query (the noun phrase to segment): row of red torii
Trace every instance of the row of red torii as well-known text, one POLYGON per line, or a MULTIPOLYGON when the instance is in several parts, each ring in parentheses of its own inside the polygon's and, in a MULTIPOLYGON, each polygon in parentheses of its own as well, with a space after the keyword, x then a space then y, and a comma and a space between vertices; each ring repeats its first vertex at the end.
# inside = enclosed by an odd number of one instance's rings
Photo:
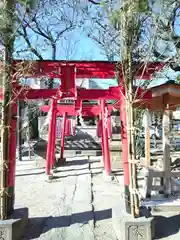
MULTIPOLYGON (((10 132, 9 160, 8 185, 9 188, 14 188, 15 184, 16 145, 17 100, 20 99, 51 99, 51 106, 43 106, 42 110, 46 112, 50 110, 49 130, 46 163, 46 175, 52 175, 52 169, 55 163, 55 146, 56 118, 58 115, 63 116, 63 126, 61 132, 61 156, 59 160, 60 162, 64 160, 63 156, 64 148, 65 127, 68 115, 79 115, 82 110, 84 115, 99 115, 99 127, 101 124, 102 150, 104 164, 104 168, 107 175, 110 174, 111 170, 108 134, 108 127, 107 120, 113 107, 120 109, 120 117, 122 125, 122 152, 124 172, 124 179, 125 191, 129 188, 129 184, 128 149, 126 123, 125 104, 124 99, 123 76, 120 65, 116 62, 98 61, 50 61, 48 60, 31 62, 19 60, 14 60, 12 64, 12 75, 13 101, 11 101, 12 112, 12 116, 10 132), (76 87, 76 78, 87 78, 110 79, 117 78, 117 66, 118 68, 118 72, 119 86, 110 88, 105 90, 101 89, 85 89, 76 87), (50 79, 57 78, 61 78, 61 84, 59 89, 34 89, 22 86, 18 82, 18 78, 23 76, 25 78, 30 78, 49 77, 50 79), (81 105, 83 100, 98 100, 101 104, 98 106, 92 106, 89 108, 81 105), (70 106, 58 105, 58 99, 70 99, 75 101, 75 104, 70 106), (112 107, 105 102, 108 100, 117 100, 119 103, 112 107)), ((153 73, 160 70, 164 67, 164 63, 155 62, 151 63, 138 63, 135 77, 146 80, 151 80, 153 73)), ((139 98, 148 99, 152 98, 152 94, 148 91, 144 92, 141 88, 137 88, 137 95, 139 98)), ((1 99, 3 98, 3 94, 1 92, 1 99)))

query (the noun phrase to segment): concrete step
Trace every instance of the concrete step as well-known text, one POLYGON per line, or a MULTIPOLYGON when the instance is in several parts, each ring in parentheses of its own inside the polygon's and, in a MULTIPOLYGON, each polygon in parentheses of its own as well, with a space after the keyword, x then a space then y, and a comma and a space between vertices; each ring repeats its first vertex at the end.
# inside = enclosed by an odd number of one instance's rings
POLYGON ((118 146, 110 146, 110 152, 111 162, 112 170, 118 170, 123 168, 122 156, 122 152, 119 146, 120 145, 118 141, 118 146))
POLYGON ((111 143, 110 141, 109 147, 110 151, 112 151, 115 150, 113 151, 119 150, 117 151, 122 151, 122 146, 121 141, 115 141, 117 142, 112 141, 111 143))
POLYGON ((112 152, 122 152, 122 147, 120 146, 109 146, 109 150, 112 152))
POLYGON ((77 156, 100 156, 102 155, 102 151, 100 150, 86 150, 88 151, 84 150, 82 151, 80 150, 65 150, 64 155, 65 158, 77 156))
POLYGON ((111 139, 114 140, 121 140, 121 134, 114 134, 113 132, 111 139))

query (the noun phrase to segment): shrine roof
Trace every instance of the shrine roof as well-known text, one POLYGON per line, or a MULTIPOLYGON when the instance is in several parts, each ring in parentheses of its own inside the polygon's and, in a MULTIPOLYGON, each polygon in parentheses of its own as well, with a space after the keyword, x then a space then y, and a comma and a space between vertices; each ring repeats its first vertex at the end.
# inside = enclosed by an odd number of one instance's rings
POLYGON ((147 108, 153 111, 160 110, 164 109, 168 104, 169 106, 169 108, 173 110, 175 110, 177 106, 180 106, 180 84, 176 83, 173 81, 169 81, 165 83, 151 88, 147 90, 152 92, 152 99, 148 100, 149 101, 141 99, 136 101, 134 105, 136 107, 143 108, 147 108))

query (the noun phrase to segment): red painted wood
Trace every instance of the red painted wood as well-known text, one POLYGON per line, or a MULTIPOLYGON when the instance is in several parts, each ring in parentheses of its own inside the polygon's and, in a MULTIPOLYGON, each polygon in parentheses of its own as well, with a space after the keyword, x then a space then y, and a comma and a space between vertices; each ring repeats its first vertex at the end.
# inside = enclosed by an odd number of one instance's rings
POLYGON ((60 155, 60 159, 63 159, 64 155, 64 150, 65 140, 65 136, 69 136, 67 130, 67 124, 68 126, 67 122, 68 124, 67 114, 68 113, 64 112, 63 117, 63 119, 61 131, 61 144, 60 149, 61 147, 60 155))
POLYGON ((77 111, 81 110, 82 106, 82 100, 79 98, 78 97, 76 101, 75 99, 75 104, 74 108, 75 106, 75 111, 77 111))
POLYGON ((51 158, 50 156, 51 162, 50 169, 52 169, 54 167, 55 163, 55 157, 56 141, 56 133, 57 117, 57 107, 56 109, 57 104, 57 100, 56 99, 52 100, 54 101, 54 108, 52 114, 52 134, 51 138, 52 142, 51 149, 52 147, 51 152, 51 158))
MULTIPOLYGON (((58 99, 65 98, 74 98, 73 92, 71 92, 67 95, 64 91, 63 95, 62 92, 58 89, 40 89, 22 88, 17 88, 19 89, 14 91, 18 99, 47 99, 51 98, 55 95, 58 99)), ((102 89, 78 89, 77 94, 78 99, 81 100, 119 100, 121 92, 125 93, 124 92, 124 90, 120 90, 120 87, 110 87, 110 88, 106 90, 102 89)), ((149 91, 138 88, 136 92, 135 93, 136 99, 138 98, 147 99, 147 100, 152 98, 152 94, 150 90, 149 91)), ((0 96, 2 100, 2 89, 0 89, 0 96)))
MULTIPOLYGON (((58 116, 62 116, 65 111, 66 113, 67 111, 68 115, 75 116, 79 116, 80 112, 76 111, 75 105, 61 105, 57 106, 57 114, 58 116)), ((82 107, 82 115, 85 116, 96 116, 100 114, 101 112, 101 107, 98 105, 93 105, 89 106, 85 105, 83 106, 82 107)), ((48 112, 50 110, 50 106, 46 105, 40 108, 40 110, 44 112, 48 112)), ((108 108, 109 114, 112 110, 113 106, 109 105, 108 104, 108 108)))
POLYGON ((108 131, 108 127, 106 123, 105 122, 105 110, 106 106, 105 105, 105 101, 102 100, 101 103, 102 120, 102 136, 103 146, 104 162, 104 168, 107 175, 109 175, 111 172, 111 166, 110 153, 109 148, 108 131))
MULTIPOLYGON (((121 68, 120 63, 116 62, 98 61, 53 61, 49 60, 37 61, 30 61, 14 60, 14 67, 18 66, 19 64, 19 69, 23 69, 25 68, 29 69, 29 76, 43 76, 51 73, 51 77, 53 72, 55 73, 53 77, 59 77, 57 76, 61 74, 61 67, 65 65, 69 66, 70 65, 75 65, 76 69, 76 73, 77 77, 82 78, 114 78, 115 76, 115 70, 118 64, 120 70, 121 68)), ((158 71, 164 67, 166 65, 163 63, 158 62, 154 62, 144 63, 143 62, 138 64, 138 68, 136 72, 136 77, 140 77, 143 79, 150 78, 155 71, 158 71)))
POLYGON ((66 120, 65 132, 65 136, 70 136, 71 134, 71 120, 69 119, 66 120))
POLYGON ((70 96, 71 97, 76 98, 77 94, 76 87, 76 69, 74 65, 70 66, 69 64, 68 66, 64 65, 66 66, 61 66, 61 84, 60 89, 65 96, 66 97, 70 96))
POLYGON ((109 116, 108 119, 108 138, 111 138, 112 136, 112 129, 111 120, 111 116, 109 116))
POLYGON ((100 118, 97 125, 97 136, 100 137, 102 136, 102 121, 100 118))
MULTIPOLYGON (((15 100, 14 92, 13 91, 12 98, 15 101, 12 101, 10 102, 11 106, 11 112, 12 116, 10 124, 10 130, 9 128, 10 133, 9 150, 9 154, 8 171, 8 187, 15 187, 15 178, 16 160, 16 143, 17 125, 17 118, 16 120, 17 112, 17 103, 15 100)), ((17 84, 17 80, 14 74, 14 76, 12 79, 12 86, 15 88, 17 84)), ((15 194, 15 192, 10 193, 13 194, 15 194)), ((12 208, 14 207, 13 205, 12 208)))
POLYGON ((51 103, 51 108, 50 110, 51 112, 49 124, 48 137, 47 151, 46 160, 46 173, 47 175, 51 175, 51 169, 53 161, 52 156, 53 158, 52 154, 53 140, 54 140, 53 137, 53 129, 55 117, 56 115, 55 116, 56 109, 56 105, 57 103, 55 99, 53 99, 51 103))
POLYGON ((13 114, 15 118, 12 118, 10 128, 10 139, 9 150, 9 154, 8 173, 8 186, 10 187, 14 187, 15 185, 15 175, 16 157, 16 135, 17 125, 16 127, 17 121, 16 117, 17 115, 17 104, 18 103, 14 102, 10 105, 12 105, 12 116, 13 114))
MULTIPOLYGON (((102 121, 101 118, 98 122, 97 127, 97 136, 100 137, 102 136, 102 121)), ((108 119, 108 138, 111 138, 112 136, 112 131, 111 120, 111 116, 109 116, 108 119)))
POLYGON ((121 129, 122 147, 122 156, 123 160, 124 178, 124 184, 125 186, 129 186, 130 180, 129 171, 128 154, 128 143, 127 130, 126 113, 126 108, 125 99, 122 95, 121 99, 120 110, 121 129))

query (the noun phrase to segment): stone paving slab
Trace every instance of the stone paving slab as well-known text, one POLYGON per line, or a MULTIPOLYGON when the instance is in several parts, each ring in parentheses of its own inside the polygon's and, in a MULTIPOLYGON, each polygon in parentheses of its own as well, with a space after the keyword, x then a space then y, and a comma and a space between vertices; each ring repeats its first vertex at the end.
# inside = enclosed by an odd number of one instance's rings
MULTIPOLYGON (((33 239, 51 240, 84 240, 117 240, 116 235, 112 223, 112 208, 118 204, 121 204, 124 195, 123 178, 123 172, 119 172, 115 177, 113 181, 108 181, 102 178, 103 163, 98 156, 90 158, 90 162, 83 157, 68 158, 66 164, 58 169, 54 180, 50 182, 45 181, 44 168, 38 166, 38 158, 30 161, 17 162, 16 175, 16 207, 21 206, 29 207, 29 226, 23 240, 33 239)), ((165 216, 167 223, 167 227, 173 221, 172 229, 164 236, 157 239, 167 239, 180 240, 179 231, 180 227, 179 222, 179 216, 177 212, 175 215, 165 216)))
POLYGON ((67 164, 59 168, 55 175, 55 179, 50 182, 45 181, 44 168, 37 167, 37 158, 32 161, 27 161, 17 162, 16 175, 16 206, 20 204, 29 208, 29 225, 24 237, 23 240, 35 239, 50 240, 48 239, 67 240, 87 240, 105 240, 115 240, 116 238, 112 227, 111 214, 111 210, 114 204, 116 204, 120 197, 121 188, 117 182, 108 182, 103 179, 102 174, 103 166, 100 157, 90 157, 90 163, 83 157, 68 159, 67 164))
POLYGON ((38 169, 33 161, 22 162, 17 164, 16 183, 16 205, 21 202, 25 206, 29 207, 29 217, 30 215, 29 227, 24 238, 25 239, 79 239, 94 239, 93 228, 94 224, 93 223, 94 220, 92 212, 92 206, 91 202, 92 198, 91 193, 91 175, 88 161, 83 159, 68 159, 69 165, 60 168, 58 172, 56 173, 55 178, 52 182, 46 182, 42 169, 38 169), (74 160, 77 165, 74 167, 74 160), (78 161, 82 162, 78 166, 78 161), (89 237, 86 238, 85 233, 89 237), (29 173, 30 170, 31 176, 29 173))
MULTIPOLYGON (((81 141, 78 140, 68 141, 69 140, 65 141, 65 150, 101 150, 101 144, 97 142, 93 141, 85 141, 81 140, 81 141)), ((35 151, 39 151, 47 148, 47 143, 43 145, 42 143, 38 143, 35 148, 35 151)), ((58 141, 56 145, 58 151, 58 148, 60 148, 60 144, 58 141)))
POLYGON ((102 172, 103 168, 103 162, 92 161, 90 160, 91 165, 92 177, 93 202, 94 209, 95 223, 95 232, 96 240, 115 240, 117 239, 113 228, 112 221, 112 210, 113 206, 114 206, 120 202, 120 199, 123 195, 123 185, 122 186, 118 181, 116 177, 115 177, 114 181, 106 181, 99 172, 102 172))

